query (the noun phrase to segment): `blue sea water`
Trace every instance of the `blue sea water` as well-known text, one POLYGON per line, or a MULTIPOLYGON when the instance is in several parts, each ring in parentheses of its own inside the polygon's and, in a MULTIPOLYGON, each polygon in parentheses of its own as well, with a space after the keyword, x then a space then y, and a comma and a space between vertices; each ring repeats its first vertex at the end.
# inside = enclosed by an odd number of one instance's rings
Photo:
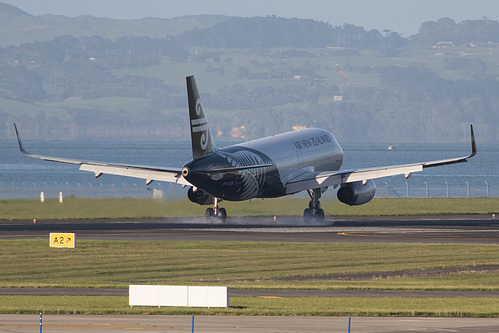
MULTIPOLYGON (((187 191, 179 186, 161 182, 154 182, 147 187, 144 180, 110 175, 104 175, 95 180, 93 173, 79 171, 78 166, 44 161, 26 157, 19 151, 16 139, 0 141, 0 198, 38 198, 43 190, 45 197, 57 197, 60 191, 65 196, 90 197, 96 198, 107 197, 152 197, 154 192, 161 191, 165 197, 184 197, 187 191)), ((478 154, 467 163, 426 169, 422 172, 415 173, 407 180, 402 176, 387 177, 375 180, 377 187, 376 197, 486 197, 499 197, 499 147, 495 145, 478 143, 478 154)), ((191 159, 190 142, 186 141, 58 141, 39 141, 25 140, 24 145, 27 150, 35 154, 89 160, 144 165, 181 167, 191 159)), ((387 150, 388 144, 370 143, 346 143, 342 145, 344 152, 344 163, 342 169, 351 169, 428 161, 469 155, 471 149, 469 143, 449 144, 391 144, 395 149, 387 150)), ((335 196, 335 191, 330 190, 325 194, 331 197, 335 196)), ((228 146, 228 142, 218 144, 228 146)))

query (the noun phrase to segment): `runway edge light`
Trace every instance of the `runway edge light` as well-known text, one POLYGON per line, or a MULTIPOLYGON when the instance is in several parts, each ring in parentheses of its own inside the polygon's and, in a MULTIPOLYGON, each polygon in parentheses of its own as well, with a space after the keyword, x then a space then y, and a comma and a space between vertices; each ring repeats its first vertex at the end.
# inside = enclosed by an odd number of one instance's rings
POLYGON ((61 248, 76 248, 76 241, 75 234, 73 233, 50 233, 50 247, 61 248))

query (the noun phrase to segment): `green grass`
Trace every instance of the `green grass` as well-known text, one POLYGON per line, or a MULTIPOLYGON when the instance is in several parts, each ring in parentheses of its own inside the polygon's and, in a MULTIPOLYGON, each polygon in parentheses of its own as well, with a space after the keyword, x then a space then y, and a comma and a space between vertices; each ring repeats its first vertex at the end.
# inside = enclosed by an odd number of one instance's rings
POLYGON ((418 199, 394 198, 384 198, 380 199, 375 199, 370 203, 359 206, 352 207, 336 202, 327 202, 325 208, 332 212, 333 215, 349 215, 372 216, 389 216, 412 215, 433 215, 456 214, 491 214, 499 211, 499 198, 436 198, 426 199, 422 198, 418 199))
MULTIPOLYGON (((58 105, 54 103, 46 103, 38 104, 24 103, 19 101, 15 101, 7 99, 0 97, 0 105, 2 105, 2 108, 12 115, 17 115, 26 114, 35 117, 38 113, 43 112, 46 117, 54 117, 62 119, 64 117, 64 113, 58 105)), ((7 125, 12 126, 10 123, 7 125)))
POLYGON ((494 298, 366 298, 362 297, 344 298, 282 298, 232 297, 230 301, 231 308, 218 308, 140 307, 128 307, 128 297, 124 296, 0 296, 0 313, 49 314, 157 314, 180 315, 257 315, 280 316, 370 316, 447 316, 470 317, 497 317, 499 313, 499 302, 494 298))
POLYGON ((114 96, 109 97, 99 98, 89 100, 75 99, 70 99, 62 102, 50 103, 46 102, 44 103, 40 103, 40 105, 52 106, 52 107, 61 109, 68 108, 94 108, 101 107, 107 110, 119 109, 122 110, 130 110, 134 111, 146 108, 149 104, 149 102, 146 98, 128 97, 114 96))
MULTIPOLYGON (((472 265, 499 264, 499 249, 497 245, 419 244, 372 244, 225 242, 133 241, 112 241, 78 240, 76 249, 57 249, 49 247, 48 239, 14 240, 0 241, 0 287, 38 287, 127 288, 129 284, 195 285, 222 285, 238 289, 310 289, 415 290, 499 290, 499 272, 482 273, 473 271, 472 265), (276 279, 290 277, 306 277, 339 273, 398 271, 417 269, 434 269, 444 267, 471 267, 466 273, 424 278, 405 277, 403 272, 397 277, 359 281, 334 281, 318 278, 312 281, 281 281, 276 279)), ((0 296, 0 313, 126 314, 253 315, 390 315, 411 316, 415 315, 434 316, 499 316, 499 304, 496 298, 375 298, 363 297, 341 298, 297 298, 267 299, 247 297, 232 297, 230 309, 128 307, 128 297, 72 296, 0 296)))
POLYGON ((150 284, 228 285, 235 288, 318 289, 431 289, 499 290, 498 273, 482 274, 470 271, 469 274, 453 275, 441 278, 413 279, 405 277, 364 281, 333 281, 318 278, 314 281, 296 282, 267 280, 295 277, 311 277, 330 274, 398 271, 499 264, 499 245, 430 244, 344 243, 283 243, 237 242, 147 241, 115 241, 79 240, 76 233, 77 249, 57 249, 49 247, 48 239, 16 240, 0 241, 0 287, 81 287, 96 288, 101 287, 124 288, 133 283, 150 284))
MULTIPOLYGON (((281 281, 256 281, 251 283, 251 289, 283 289, 294 290, 298 289, 313 290, 392 290, 406 290, 410 291, 419 290, 442 290, 455 291, 459 290, 476 291, 483 291, 498 290, 499 276, 498 272, 492 273, 487 273, 473 272, 472 268, 466 273, 452 274, 443 276, 431 277, 423 277, 415 278, 405 277, 402 271, 399 276, 388 279, 382 278, 369 280, 349 281, 340 280, 304 281, 295 282, 289 281, 285 282, 281 281)), ((235 282, 230 284, 234 288, 244 289, 249 288, 247 282, 235 282)))
MULTIPOLYGON (((159 201, 147 199, 90 199, 68 198, 61 205, 57 199, 49 199, 42 203, 34 199, 6 199, 0 200, 0 220, 83 219, 112 218, 151 218, 204 216, 205 206, 196 205, 187 200, 172 199, 159 201)), ((321 202, 327 216, 393 216, 416 215, 469 214, 490 214, 499 212, 499 198, 443 198, 421 199, 397 199, 381 198, 360 206, 348 206, 333 200, 322 200, 321 202)), ((308 199, 292 198, 281 198, 283 199, 256 200, 241 202, 223 202, 222 206, 228 209, 229 216, 301 216, 305 207, 308 207, 308 199)))

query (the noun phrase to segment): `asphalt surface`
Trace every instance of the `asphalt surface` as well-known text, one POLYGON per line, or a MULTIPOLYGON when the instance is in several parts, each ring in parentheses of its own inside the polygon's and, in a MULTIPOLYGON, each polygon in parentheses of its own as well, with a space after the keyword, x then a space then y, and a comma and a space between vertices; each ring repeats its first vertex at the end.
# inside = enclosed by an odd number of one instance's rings
MULTIPOLYGON (((349 322, 349 317, 285 317, 269 316, 265 317, 239 316, 166 316, 160 315, 150 316, 126 315, 103 316, 81 315, 44 315, 42 319, 43 332, 54 332, 77 333, 87 332, 100 333, 136 331, 145 332, 196 332, 213 333, 236 332, 254 333, 305 332, 348 332, 349 322)), ((351 332, 380 333, 422 332, 429 333, 453 332, 458 333, 494 333, 499 332, 499 318, 464 318, 414 317, 350 317, 351 332)), ((39 315, 0 314, 0 332, 25 333, 39 331, 39 315)))
POLYGON ((481 244, 499 244, 499 217, 495 219, 487 215, 474 215, 470 216, 442 216, 371 218, 336 218, 320 224, 305 224, 300 217, 277 217, 275 221, 273 217, 245 217, 229 218, 225 224, 203 218, 179 219, 115 220, 95 220, 35 221, 0 221, 0 239, 47 238, 50 232, 76 232, 77 239, 120 240, 147 240, 236 241, 295 242, 378 242, 401 243, 458 243, 481 244))

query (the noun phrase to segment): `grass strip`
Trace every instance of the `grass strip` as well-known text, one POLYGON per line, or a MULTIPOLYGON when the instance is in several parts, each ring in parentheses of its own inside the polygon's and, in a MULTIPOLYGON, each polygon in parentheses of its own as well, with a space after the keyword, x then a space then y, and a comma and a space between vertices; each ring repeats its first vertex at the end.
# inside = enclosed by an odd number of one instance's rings
POLYGON ((499 317, 499 302, 494 298, 370 298, 362 297, 330 298, 281 298, 231 297, 231 308, 211 308, 151 307, 128 307, 128 297, 124 296, 0 296, 0 313, 39 314, 143 314, 152 315, 156 314, 171 315, 244 315, 267 316, 410 316, 442 316, 465 317, 499 317))
MULTIPOLYGON (((39 200, 29 199, 0 199, 0 219, 5 220, 62 219, 144 218, 187 217, 204 216, 205 207, 194 204, 187 200, 172 200, 134 199, 130 198, 120 199, 94 199, 66 198, 62 204, 56 199, 47 199, 43 204, 39 200)), ((321 200, 322 205, 327 215, 346 216, 390 216, 413 215, 472 214, 486 214, 499 213, 499 198, 455 198, 401 199, 381 198, 360 206, 349 206, 342 204, 335 200, 321 200)), ((308 207, 308 199, 292 198, 282 198, 269 200, 256 200, 241 202, 224 202, 223 206, 228 210, 231 216, 301 216, 305 207, 308 207)))
POLYGON ((491 244, 402 244, 380 243, 294 243, 169 241, 125 241, 85 240, 77 241, 77 249, 50 248, 48 239, 0 240, 0 287, 40 287, 127 288, 129 284, 160 284, 227 285, 234 288, 317 289, 333 289, 353 287, 361 289, 411 288, 420 289, 444 289, 483 290, 499 290, 499 272, 478 274, 471 268, 477 265, 499 265, 499 246, 491 244), (291 281, 297 277, 311 277, 332 274, 383 272, 437 269, 451 267, 471 267, 468 274, 450 275, 445 277, 417 280, 403 275, 365 281, 332 281, 326 278, 313 281, 291 281))
POLYGON ((367 280, 353 281, 335 280, 295 281, 257 281, 249 283, 247 282, 231 282, 230 287, 240 289, 251 289, 272 290, 276 289, 289 290, 375 290, 393 291, 402 290, 410 291, 421 290, 472 291, 495 291, 499 290, 499 272, 477 272, 470 268, 468 272, 432 277, 404 277, 403 271, 399 276, 387 278, 376 278, 367 280))

